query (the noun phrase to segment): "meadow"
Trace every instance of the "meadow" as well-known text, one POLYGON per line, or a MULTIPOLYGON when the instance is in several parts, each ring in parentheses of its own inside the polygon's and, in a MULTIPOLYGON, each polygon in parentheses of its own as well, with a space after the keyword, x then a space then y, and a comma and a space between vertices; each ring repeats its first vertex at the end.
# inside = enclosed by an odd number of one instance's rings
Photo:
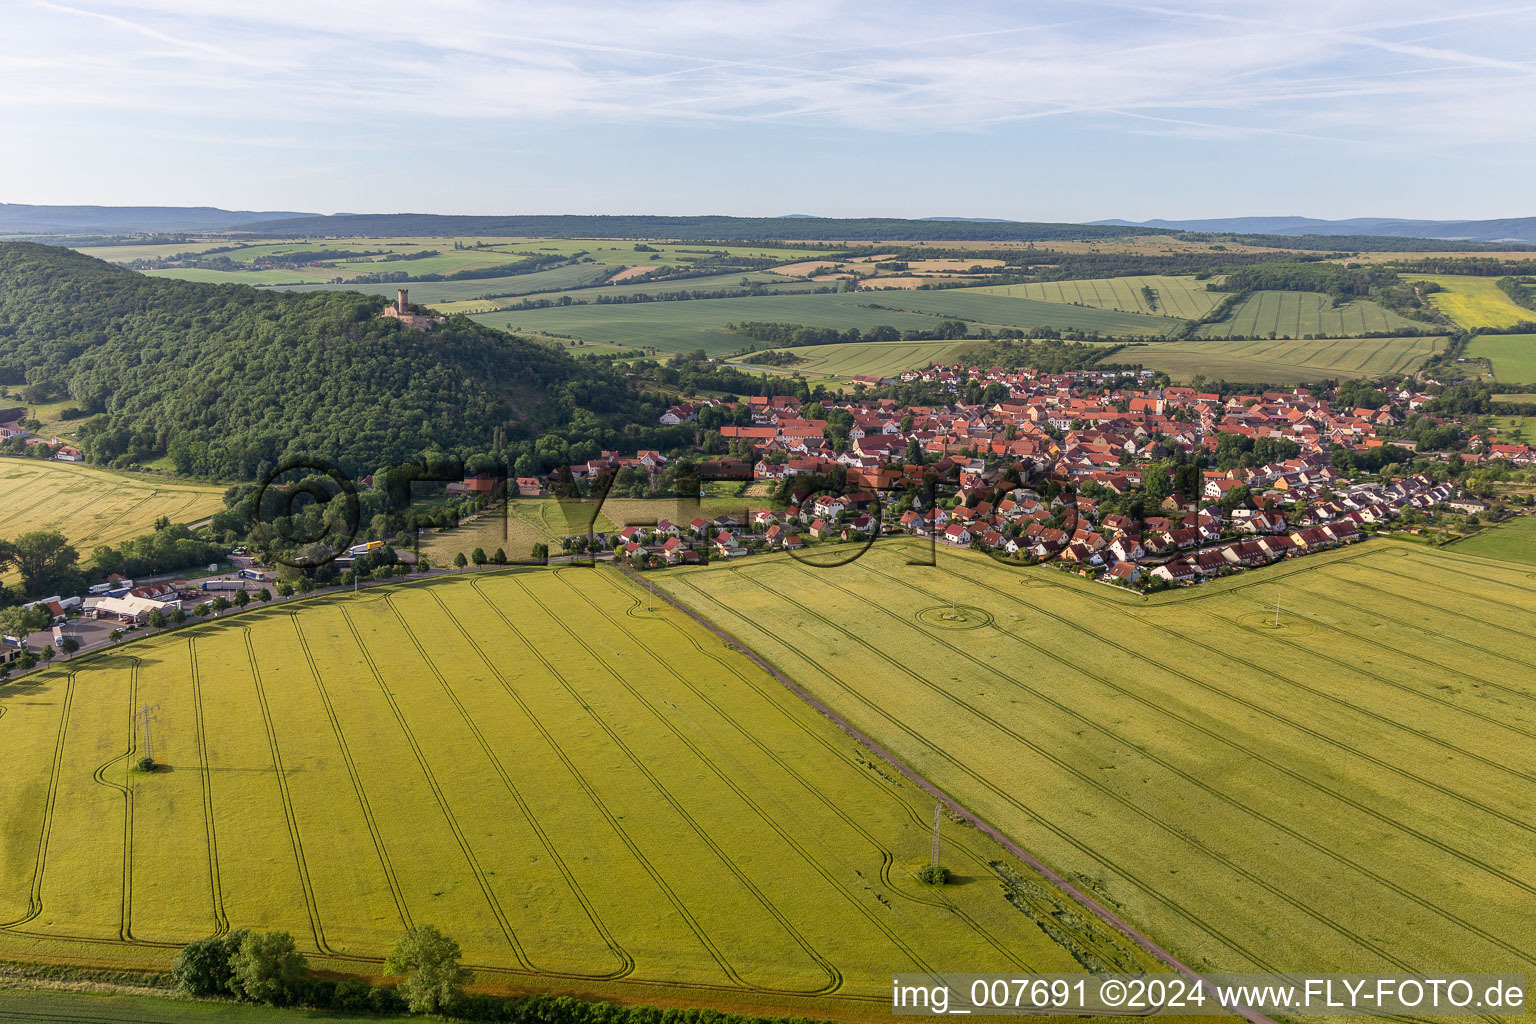
POLYGON ((486 985, 809 1014, 878 1012, 892 971, 959 965, 1032 972, 1079 970, 1083 964, 1143 965, 1136 955, 980 833, 947 821, 943 842, 959 884, 928 888, 914 874, 929 859, 934 803, 735 650, 607 567, 509 571, 386 586, 351 595, 282 603, 139 641, 0 686, 0 744, 12 755, 10 782, 0 789, 0 954, 162 968, 186 940, 239 927, 289 930, 316 967, 369 973, 408 923, 430 921, 454 936, 486 985), (152 738, 160 772, 131 771, 147 741, 130 716, 142 705, 158 706, 152 738))
POLYGON ((803 347, 781 350, 801 358, 801 362, 785 366, 759 365, 754 363, 755 353, 732 360, 733 364, 752 370, 776 373, 797 373, 809 378, 830 378, 842 381, 857 375, 893 377, 905 370, 922 368, 934 363, 950 363, 964 359, 965 353, 975 347, 975 341, 920 341, 906 342, 846 343, 803 347))
POLYGON ((1467 358, 1482 358, 1489 360, 1494 377, 1502 382, 1536 383, 1536 334, 1504 334, 1500 335, 1477 335, 1468 342, 1465 353, 1467 358))
POLYGON ((1223 294, 1207 290, 1206 283, 1191 276, 1134 276, 1126 277, 988 286, 976 290, 996 294, 1059 303, 1077 304, 1151 315, 1170 316, 1185 319, 1198 319, 1222 300, 1223 294), (1142 288, 1150 288, 1153 294, 1150 304, 1142 288))
POLYGON ((1497 278, 1476 276, 1405 274, 1402 279, 1409 282, 1429 281, 1439 285, 1445 290, 1428 294, 1426 299, 1458 326, 1469 329, 1480 327, 1504 328, 1528 321, 1536 321, 1536 313, 1519 306, 1505 293, 1497 287, 1497 278))
POLYGON ((1333 378, 1354 378, 1411 372, 1444 346, 1444 338, 1399 337, 1393 338, 1355 339, 1230 341, 1204 340, 1148 344, 1127 347, 1109 357, 1109 362, 1140 363, 1184 382, 1199 374, 1211 380, 1284 384, 1313 382, 1333 378))
POLYGON ((54 530, 63 534, 84 556, 97 546, 112 545, 152 531, 156 519, 167 516, 173 523, 192 523, 223 508, 223 487, 207 484, 133 476, 81 465, 20 458, 0 458, 0 537, 11 538, 33 530, 54 530))
POLYGON ((1532 565, 1536 565, 1536 518, 1523 516, 1492 527, 1488 527, 1476 534, 1456 543, 1453 550, 1457 553, 1532 565))
POLYGON ((1203 338, 1261 337, 1302 338, 1307 335, 1323 337, 1355 337, 1369 333, 1390 331, 1401 328, 1422 329, 1425 325, 1415 323, 1373 302, 1353 301, 1335 306, 1327 295, 1311 292, 1259 291, 1240 303, 1226 320, 1201 326, 1196 333, 1203 338))
POLYGON ((995 564, 984 555, 890 540, 850 565, 819 571, 782 556, 659 574, 659 585, 761 654, 876 741, 1187 960, 1209 970, 1419 971, 1536 969, 1536 934, 1529 928, 1536 881, 1536 667, 1528 656, 1536 613, 1536 584, 1528 568, 1383 540, 1145 599, 1058 572, 995 564))
POLYGON ((701 349, 714 356, 738 352, 749 340, 725 329, 727 324, 754 321, 864 330, 887 324, 900 330, 933 331, 944 317, 965 317, 978 326, 1026 328, 1043 325, 1099 331, 1108 334, 1165 335, 1180 324, 1171 319, 976 293, 971 288, 939 291, 768 295, 760 297, 617 305, 575 305, 566 307, 482 314, 474 317, 489 325, 521 333, 547 334, 634 347, 650 346, 665 352, 683 352, 701 349))

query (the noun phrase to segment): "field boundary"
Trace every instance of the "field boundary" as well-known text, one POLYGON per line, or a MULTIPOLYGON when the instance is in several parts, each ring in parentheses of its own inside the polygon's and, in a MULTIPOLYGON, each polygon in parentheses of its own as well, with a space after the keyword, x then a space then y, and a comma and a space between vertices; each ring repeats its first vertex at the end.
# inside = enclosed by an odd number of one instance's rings
MULTIPOLYGON (((934 784, 929 781, 773 666, 754 650, 712 622, 624 567, 622 571, 664 601, 739 651, 802 700, 889 764, 906 778, 960 816, 1038 873, 1094 916, 1114 928, 1160 962, 1209 989, 1196 972, 1143 933, 1077 887, 934 784)), ((1235 1012, 1253 1024, 1278 1024, 1270 1018, 1245 1007, 1235 1007, 1235 1012)))

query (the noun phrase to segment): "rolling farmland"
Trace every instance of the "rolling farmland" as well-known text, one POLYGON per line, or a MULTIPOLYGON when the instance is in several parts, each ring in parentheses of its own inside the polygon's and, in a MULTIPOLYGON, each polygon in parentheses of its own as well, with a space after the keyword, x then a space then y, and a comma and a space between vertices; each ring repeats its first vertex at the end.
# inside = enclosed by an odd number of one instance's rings
POLYGON ((574 305, 566 307, 481 314, 474 317, 489 325, 523 333, 543 333, 623 346, 653 346, 666 353, 702 349, 714 356, 741 350, 748 339, 725 329, 727 324, 754 321, 861 330, 887 324, 901 330, 932 331, 944 317, 964 316, 975 320, 978 326, 1026 328, 1046 324, 1097 330, 1110 334, 1164 335, 1179 325, 1171 319, 974 293, 970 288, 924 292, 899 292, 771 295, 761 297, 606 305, 574 305))
POLYGON ((976 830, 945 824, 946 859, 963 883, 935 890, 915 880, 930 851, 933 802, 742 656, 665 604, 648 611, 644 593, 607 568, 499 572, 370 589, 360 595, 287 603, 152 637, 0 686, 0 742, 13 758, 12 783, 0 788, 0 949, 114 964, 165 966, 180 942, 234 928, 287 929, 318 966, 370 972, 408 922, 433 922, 454 936, 485 983, 728 1006, 856 1012, 879 1005, 891 971, 965 964, 1034 972, 1144 963, 976 830), (146 775, 128 769, 146 747, 130 716, 141 704, 159 705, 154 754, 169 769, 146 775))
POLYGON ((1329 297, 1318 292, 1262 291, 1254 293, 1237 307, 1229 318, 1218 323, 1201 326, 1196 333, 1203 338, 1264 337, 1274 334, 1279 337, 1300 338, 1309 335, 1328 337, 1355 337, 1374 332, 1384 332, 1402 328, 1418 330, 1423 327, 1371 301, 1351 301, 1335 307, 1329 297))
POLYGON ((1503 335, 1479 335, 1472 338, 1467 344, 1466 353, 1467 358, 1483 358, 1489 361, 1495 378, 1503 382, 1536 383, 1536 334, 1507 334, 1503 335))
POLYGON ((1198 374, 1214 380, 1282 384, 1311 382, 1334 378, 1351 378, 1411 372, 1444 346, 1444 338, 1402 337, 1397 338, 1251 341, 1184 341, 1126 347, 1109 358, 1111 362, 1136 363, 1168 373, 1173 378, 1186 381, 1198 374))
POLYGON ((738 358, 732 362, 745 368, 776 373, 798 373, 809 378, 826 377, 841 380, 857 375, 895 376, 904 370, 922 368, 932 363, 947 363, 962 359, 964 353, 975 346, 975 341, 918 341, 914 342, 886 342, 848 343, 801 347, 783 350, 800 357, 803 361, 789 366, 760 366, 753 363, 755 354, 738 358))
POLYGON ((167 517, 174 523, 191 523, 223 508, 222 486, 131 476, 79 465, 18 458, 4 458, 0 460, 0 537, 13 538, 30 530, 58 530, 84 555, 97 546, 115 544, 151 531, 157 518, 167 517))
POLYGON ((1134 276, 1112 278, 988 286, 975 291, 1056 303, 1076 304, 1130 312, 1197 320, 1222 300, 1223 294, 1206 290, 1206 282, 1190 277, 1134 276), (1155 306, 1148 303, 1143 287, 1153 290, 1155 306))
POLYGON ((1402 279, 1409 282, 1428 281, 1439 285, 1445 290, 1427 294, 1428 301, 1453 321, 1457 326, 1470 329, 1480 327, 1504 328, 1528 321, 1536 321, 1536 313, 1518 305, 1498 287, 1496 278, 1464 275, 1439 275, 1405 274, 1402 279))
POLYGON ((1528 922, 1536 885, 1536 671, 1529 657, 1536 592, 1529 568, 1381 541, 1145 600, 1047 570, 998 566, 980 554, 940 551, 935 566, 909 565, 925 548, 892 540, 849 566, 817 571, 782 557, 662 574, 661 585, 727 630, 975 811, 1193 962, 1214 970, 1472 970, 1536 969, 1536 941, 1528 922), (963 625, 943 621, 952 601, 964 610, 963 625), (1284 603, 1279 629, 1273 625, 1277 587, 1284 603))

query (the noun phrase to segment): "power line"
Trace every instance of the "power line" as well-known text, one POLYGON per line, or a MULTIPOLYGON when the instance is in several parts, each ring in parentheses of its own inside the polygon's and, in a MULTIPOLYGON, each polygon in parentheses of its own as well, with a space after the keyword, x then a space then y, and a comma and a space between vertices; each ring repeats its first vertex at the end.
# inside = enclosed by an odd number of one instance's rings
POLYGON ((142 727, 145 739, 145 754, 152 762, 154 759, 152 728, 153 722, 157 721, 156 713, 161 705, 144 705, 139 712, 134 715, 135 719, 142 727))

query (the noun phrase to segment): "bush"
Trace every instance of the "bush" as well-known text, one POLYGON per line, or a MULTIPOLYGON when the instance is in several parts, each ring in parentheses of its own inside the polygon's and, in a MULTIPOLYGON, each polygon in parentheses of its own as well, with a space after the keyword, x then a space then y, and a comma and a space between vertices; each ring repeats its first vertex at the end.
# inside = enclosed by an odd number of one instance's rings
POLYGON ((947 885, 951 878, 949 869, 941 865, 930 865, 923 866, 917 873, 919 880, 929 885, 947 885))
POLYGON ((156 770, 156 763, 152 757, 145 755, 139 758, 135 765, 136 769, 141 772, 152 772, 156 770))
POLYGON ((286 932, 247 933, 230 959, 232 974, 231 988, 235 993, 253 1001, 282 1005, 292 999, 305 968, 305 958, 297 952, 292 935, 286 932))

